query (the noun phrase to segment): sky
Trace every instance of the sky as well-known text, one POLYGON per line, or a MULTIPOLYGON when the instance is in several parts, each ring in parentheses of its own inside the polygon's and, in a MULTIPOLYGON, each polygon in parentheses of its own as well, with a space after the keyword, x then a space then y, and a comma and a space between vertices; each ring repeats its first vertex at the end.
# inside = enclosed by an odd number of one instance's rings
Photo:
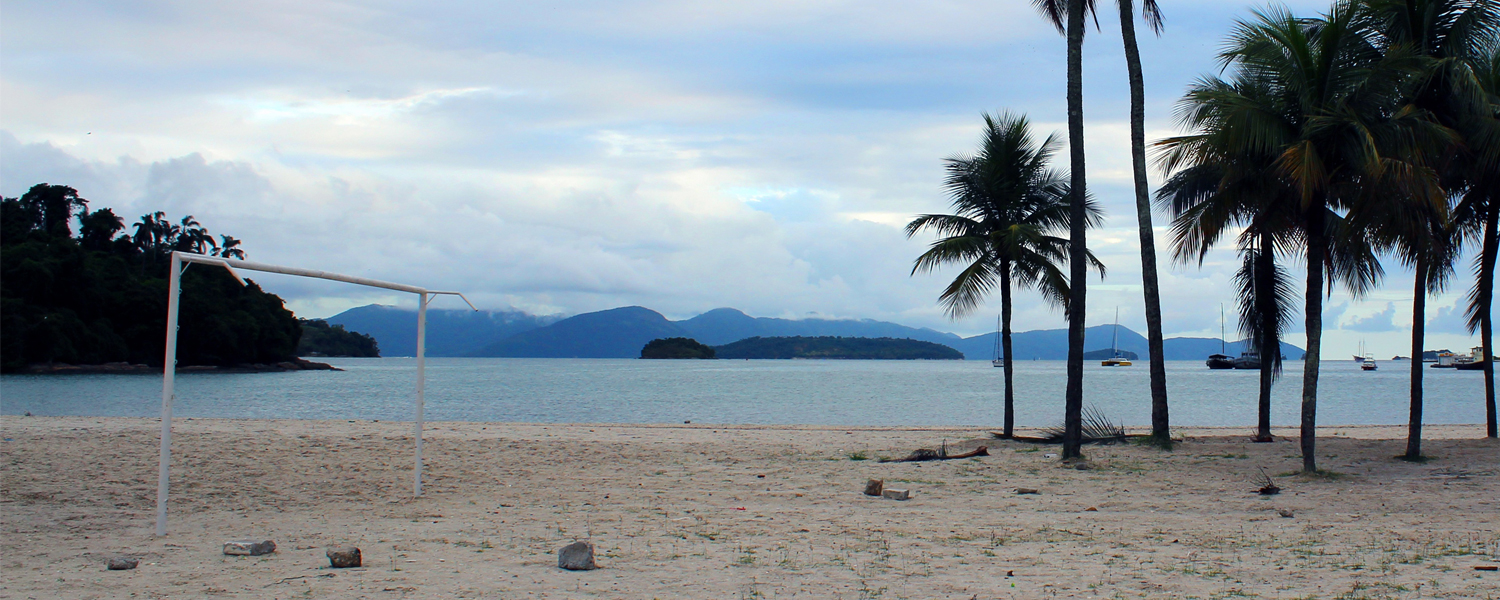
MULTIPOLYGON (((240 238, 250 260, 462 291, 481 308, 568 315, 629 305, 647 306, 677 320, 727 305, 756 316, 878 319, 971 335, 993 330, 998 297, 965 319, 949 320, 935 300, 956 269, 912 276, 911 265, 932 237, 906 238, 901 227, 919 213, 946 212, 942 160, 977 148, 983 112, 1027 114, 1037 136, 1065 136, 1065 40, 1024 0, 691 2, 682 0, 403 2, 399 1, 7 2, 0 23, 0 194, 11 198, 40 182, 74 186, 93 208, 109 207, 131 224, 144 214, 192 215, 212 232, 240 238)), ((1105 2, 1100 27, 1085 40, 1084 84, 1088 186, 1109 216, 1088 238, 1109 272, 1089 282, 1088 322, 1145 330, 1139 247, 1129 159, 1128 88, 1114 4, 1105 2)), ((1235 21, 1257 6, 1239 2, 1162 1, 1167 27, 1158 39, 1141 27, 1148 142, 1179 133, 1173 111, 1187 84, 1218 69, 1215 54, 1235 21)), ((1412 274, 1390 259, 1383 286, 1361 299, 1335 289, 1325 312, 1324 357, 1343 358, 1364 344, 1378 357, 1410 354, 1412 274)), ((1233 315, 1233 251, 1214 252, 1200 265, 1173 262, 1166 214, 1155 214, 1166 335, 1218 337, 1221 303, 1233 315)), ((268 274, 254 278, 300 316, 317 318, 369 303, 415 306, 414 295, 268 274)), ((1464 296, 1473 283, 1466 261, 1447 292, 1428 300, 1428 347, 1465 351, 1477 342, 1460 325, 1464 296)), ((1032 292, 1015 293, 1015 330, 1064 328, 1064 316, 1032 292)), ((1288 2, 1298 14, 1315 14, 1328 2, 1288 2)))

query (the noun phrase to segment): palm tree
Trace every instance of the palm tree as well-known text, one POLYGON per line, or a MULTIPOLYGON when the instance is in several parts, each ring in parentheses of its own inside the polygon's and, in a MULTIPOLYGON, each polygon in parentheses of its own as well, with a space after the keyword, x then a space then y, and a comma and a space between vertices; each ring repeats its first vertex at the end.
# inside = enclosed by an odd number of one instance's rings
MULTIPOLYGON (((1004 436, 1013 436, 1014 408, 1011 324, 1013 286, 1036 289, 1049 303, 1069 307, 1069 281, 1057 265, 1067 254, 1067 239, 1055 236, 1071 224, 1070 189, 1063 176, 1048 167, 1061 142, 1052 135, 1039 145, 1033 141, 1026 117, 1008 114, 992 117, 986 113, 984 140, 977 155, 948 158, 946 184, 955 214, 922 214, 905 227, 908 238, 928 229, 941 236, 914 263, 912 273, 929 272, 948 264, 967 265, 945 289, 939 299, 950 318, 959 318, 975 310, 996 287, 1000 288, 1004 382, 1004 436)), ((1096 226, 1102 217, 1098 207, 1089 201, 1085 207, 1087 226, 1096 226)), ((1102 275, 1104 267, 1091 253, 1088 258, 1102 275)))
POLYGON ((241 241, 231 236, 225 235, 220 235, 222 242, 213 255, 225 258, 237 258, 244 261, 246 255, 242 248, 240 248, 241 241))
POLYGON ((182 218, 180 227, 175 227, 178 233, 172 244, 172 249, 180 251, 202 254, 207 254, 213 251, 217 251, 217 246, 212 236, 191 214, 182 218))
POLYGON ((1492 313, 1497 252, 1500 246, 1500 175, 1500 39, 1493 38, 1468 61, 1475 79, 1482 92, 1482 100, 1475 110, 1462 115, 1458 129, 1464 132, 1466 149, 1460 155, 1463 195, 1455 211, 1455 219, 1466 238, 1478 240, 1480 251, 1474 263, 1475 285, 1470 292, 1466 314, 1469 333, 1479 330, 1484 361, 1487 437, 1494 438, 1500 434, 1497 422, 1492 313))
MULTIPOLYGON (((1355 25, 1353 5, 1342 1, 1320 18, 1302 19, 1281 8, 1255 13, 1253 20, 1238 22, 1220 59, 1226 68, 1233 68, 1237 82, 1230 84, 1210 78, 1198 83, 1188 95, 1184 120, 1190 125, 1222 126, 1221 136, 1210 137, 1258 162, 1261 157, 1271 158, 1270 180, 1292 191, 1292 203, 1285 212, 1295 222, 1298 245, 1307 262, 1304 314, 1308 354, 1303 375, 1301 442, 1304 471, 1316 471, 1316 414, 1322 326, 1322 300, 1326 283, 1341 282, 1357 296, 1370 288, 1382 273, 1362 225, 1367 214, 1388 208, 1382 198, 1390 196, 1442 202, 1432 170, 1411 157, 1422 155, 1410 142, 1427 138, 1433 124, 1418 111, 1399 109, 1401 86, 1417 67, 1407 53, 1383 53, 1355 25)), ((1170 153, 1166 165, 1192 166, 1214 157, 1215 144, 1197 144, 1187 139, 1164 141, 1170 153)))
POLYGON ((1094 10, 1094 0, 1032 0, 1035 7, 1067 38, 1067 91, 1068 135, 1070 155, 1070 225, 1069 236, 1070 290, 1067 376, 1062 459, 1068 460, 1082 457, 1083 344, 1085 335, 1087 255, 1086 240, 1087 201, 1086 166, 1084 146, 1082 83, 1082 53, 1085 14, 1094 10))
MULTIPOLYGON (((1493 146, 1499 131, 1492 126, 1497 105, 1488 101, 1484 81, 1485 50, 1494 55, 1497 28, 1500 24, 1500 10, 1492 0, 1365 0, 1361 14, 1364 27, 1387 54, 1406 53, 1423 60, 1421 75, 1412 79, 1404 102, 1423 111, 1436 122, 1466 133, 1463 141, 1452 130, 1447 145, 1431 153, 1449 191, 1459 191, 1466 187, 1478 194, 1449 194, 1461 197, 1458 224, 1481 222, 1484 209, 1468 210, 1485 204, 1484 179, 1491 179, 1500 163, 1484 160, 1486 145, 1493 146)), ((1419 201, 1411 211, 1387 213, 1398 217, 1389 224, 1391 245, 1398 250, 1402 260, 1415 269, 1413 352, 1409 438, 1405 459, 1420 459, 1422 397, 1420 360, 1426 294, 1440 291, 1453 268, 1461 232, 1455 229, 1446 206, 1426 208, 1419 201)), ((1481 271, 1472 300, 1492 292, 1481 271)), ((1493 373, 1487 379, 1487 405, 1493 406, 1493 373)), ((1477 315, 1478 302, 1470 302, 1470 317, 1477 315)), ((1494 417, 1490 409, 1490 435, 1494 437, 1494 417)), ((1471 331, 1483 319, 1471 319, 1471 331)), ((1480 266, 1485 262, 1481 251, 1480 266)))
MULTIPOLYGON (((1144 121, 1144 88, 1142 68, 1134 24, 1134 4, 1132 0, 1117 0, 1130 87, 1131 105, 1130 111, 1132 160, 1139 236, 1141 245, 1142 277, 1148 334, 1152 404, 1152 441, 1161 446, 1170 446, 1168 397, 1167 393, 1159 288, 1149 186, 1146 167, 1144 121)), ((1142 16, 1153 32, 1160 35, 1163 23, 1161 11, 1155 0, 1141 0, 1142 16)))

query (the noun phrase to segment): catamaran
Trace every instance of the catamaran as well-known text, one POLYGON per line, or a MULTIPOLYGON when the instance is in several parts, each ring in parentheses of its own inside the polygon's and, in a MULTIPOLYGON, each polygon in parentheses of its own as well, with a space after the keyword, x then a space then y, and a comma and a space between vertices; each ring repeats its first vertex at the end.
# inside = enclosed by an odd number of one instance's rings
POLYGON ((1117 306, 1112 343, 1112 357, 1101 361, 1101 365, 1106 367, 1121 366, 1132 366, 1133 364, 1129 359, 1124 357, 1122 352, 1118 348, 1118 308, 1117 306))

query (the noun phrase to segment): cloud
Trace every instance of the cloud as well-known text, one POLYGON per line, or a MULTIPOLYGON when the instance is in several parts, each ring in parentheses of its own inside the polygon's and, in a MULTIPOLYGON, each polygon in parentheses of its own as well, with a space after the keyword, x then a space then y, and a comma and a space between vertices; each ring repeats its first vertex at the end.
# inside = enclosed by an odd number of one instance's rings
POLYGON ((1453 305, 1436 307, 1437 309, 1427 321, 1426 332, 1434 334, 1443 333, 1468 335, 1467 319, 1465 315, 1467 304, 1465 300, 1459 299, 1453 305))
MULTIPOLYGON (((900 227, 915 214, 947 211, 941 159, 978 146, 980 113, 1010 110, 1029 115, 1038 136, 1065 133, 1064 40, 1024 2, 851 3, 840 0, 705 3, 668 0, 572 2, 314 3, 272 0, 233 3, 12 3, 0 23, 0 100, 7 116, 0 137, 0 192, 12 197, 38 181, 74 185, 97 207, 110 206, 127 218, 156 210, 194 216, 214 233, 237 236, 255 260, 463 290, 485 307, 573 313, 639 303, 679 317, 726 305, 763 315, 877 318, 972 334, 991 330, 998 300, 958 323, 947 320, 935 298, 956 271, 910 276, 911 263, 931 238, 906 239, 900 227), (68 23, 69 43, 55 43, 56 23, 68 23)), ((1110 266, 1110 275, 1091 292, 1090 323, 1104 322, 1118 305, 1123 323, 1142 331, 1139 252, 1128 148, 1127 91, 1118 34, 1106 18, 1084 49, 1090 188, 1109 214, 1105 229, 1091 233, 1091 246, 1110 266)), ((1242 5, 1168 1, 1166 34, 1142 37, 1149 139, 1176 133, 1171 112, 1187 81, 1215 69, 1214 54, 1242 5)), ((1218 303, 1233 303, 1233 252, 1214 251, 1200 268, 1170 263, 1168 221, 1157 214, 1156 229, 1167 331, 1218 332, 1218 303)), ((264 283, 312 316, 385 296, 324 282, 267 276, 264 283)), ((1027 290, 1016 293, 1016 319, 1030 328, 1063 328, 1062 314, 1027 290)), ((1327 323, 1358 303, 1335 291, 1327 323)), ((1326 9, 1326 2, 1296 1, 1298 13, 1326 9)))
POLYGON ((1385 309, 1378 313, 1364 317, 1356 317, 1346 323, 1340 324, 1339 328, 1344 330, 1364 332, 1386 332, 1401 330, 1394 322, 1396 311, 1395 304, 1388 302, 1385 309))

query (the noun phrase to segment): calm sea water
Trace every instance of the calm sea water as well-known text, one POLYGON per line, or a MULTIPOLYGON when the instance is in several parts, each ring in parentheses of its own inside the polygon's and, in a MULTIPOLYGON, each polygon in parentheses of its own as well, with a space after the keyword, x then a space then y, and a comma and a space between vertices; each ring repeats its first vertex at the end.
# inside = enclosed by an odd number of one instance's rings
MULTIPOLYGON (((847 425, 996 426, 1002 423, 1002 371, 983 361, 685 361, 435 358, 428 361, 427 419, 441 421, 648 423, 801 424, 847 425)), ((179 374, 175 414, 182 417, 411 420, 415 381, 414 360, 409 358, 328 360, 346 371, 242 374, 179 374)), ((146 417, 160 415, 161 375, 0 376, 0 413, 9 414, 146 417)), ((1383 362, 1378 372, 1361 372, 1354 361, 1326 361, 1320 379, 1319 424, 1403 424, 1407 420, 1409 362, 1383 362)), ((1200 362, 1167 362, 1173 424, 1181 426, 1254 426, 1258 374, 1251 371, 1210 371, 1200 362)), ((1148 369, 1140 362, 1129 368, 1086 367, 1086 401, 1127 426, 1150 425, 1148 369)), ((1483 423, 1482 373, 1425 369, 1425 422, 1437 424, 1483 423)), ((1022 361, 1015 373, 1018 426, 1051 426, 1061 421, 1065 376, 1063 361, 1022 361)), ((1273 399, 1273 424, 1298 424, 1301 362, 1288 362, 1273 399)))

